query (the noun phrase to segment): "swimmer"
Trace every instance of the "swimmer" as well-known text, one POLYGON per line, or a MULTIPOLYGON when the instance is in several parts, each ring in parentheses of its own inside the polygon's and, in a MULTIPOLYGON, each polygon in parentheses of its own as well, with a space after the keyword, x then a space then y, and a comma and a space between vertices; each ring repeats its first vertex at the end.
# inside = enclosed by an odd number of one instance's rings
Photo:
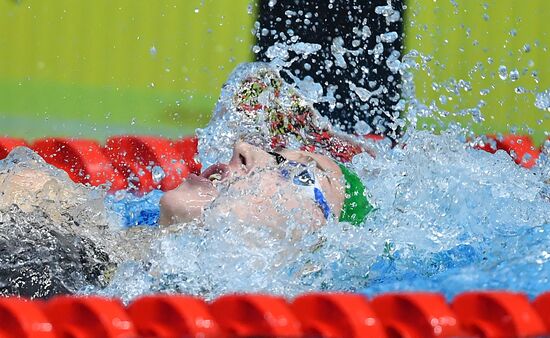
POLYGON ((183 223, 199 219, 208 207, 216 214, 232 213, 240 220, 266 224, 274 228, 284 223, 289 210, 300 210, 301 215, 294 214, 299 222, 307 222, 305 218, 309 217, 314 229, 330 218, 359 225, 373 209, 364 186, 358 176, 343 164, 359 153, 367 152, 374 156, 374 152, 367 146, 334 131, 328 122, 324 121, 310 103, 293 87, 283 81, 277 71, 262 63, 240 65, 225 86, 209 126, 202 131, 212 139, 218 140, 218 145, 235 143, 228 164, 214 163, 199 175, 190 175, 178 188, 168 192, 161 198, 159 224, 183 223), (251 186, 255 187, 255 194, 245 193, 251 186), (235 130, 227 132, 231 125, 236 126, 235 130), (232 125, 226 121, 239 121, 232 125), (238 200, 227 196, 239 196, 238 200))
POLYGON ((221 214, 231 212, 240 220, 261 221, 273 227, 284 223, 285 211, 299 209, 305 215, 312 216, 314 227, 322 225, 326 220, 333 217, 337 219, 359 225, 373 208, 366 196, 365 188, 356 174, 327 156, 304 151, 281 150, 277 152, 266 151, 244 142, 238 142, 233 148, 233 156, 228 164, 214 164, 198 175, 191 174, 179 187, 164 194, 160 202, 160 224, 184 223, 199 219, 206 208, 211 207, 214 213, 221 214), (262 193, 244 194, 256 181, 260 185, 253 191, 262 193))

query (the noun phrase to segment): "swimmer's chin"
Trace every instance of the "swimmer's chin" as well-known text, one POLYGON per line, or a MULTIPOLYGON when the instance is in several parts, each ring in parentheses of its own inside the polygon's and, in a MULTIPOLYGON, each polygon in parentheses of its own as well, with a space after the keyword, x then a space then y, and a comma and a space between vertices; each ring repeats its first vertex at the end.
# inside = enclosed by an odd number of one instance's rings
POLYGON ((209 180, 201 178, 195 175, 191 176, 177 188, 167 192, 163 195, 160 201, 160 210, 159 225, 167 225, 179 223, 185 223, 195 221, 200 218, 207 206, 211 204, 218 194, 217 190, 209 180))
POLYGON ((174 229, 172 230, 185 229, 199 227, 203 227, 205 223, 202 214, 198 216, 190 217, 183 217, 171 215, 166 215, 166 213, 161 212, 158 223, 160 227, 174 229))

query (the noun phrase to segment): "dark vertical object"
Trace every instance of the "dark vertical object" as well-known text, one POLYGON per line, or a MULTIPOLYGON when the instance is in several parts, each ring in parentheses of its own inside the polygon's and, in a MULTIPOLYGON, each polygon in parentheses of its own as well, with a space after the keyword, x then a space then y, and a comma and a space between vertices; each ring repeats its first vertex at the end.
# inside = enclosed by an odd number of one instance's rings
MULTIPOLYGON (((377 134, 385 134, 394 139, 398 138, 399 131, 394 122, 400 116, 395 106, 400 97, 400 76, 396 71, 392 72, 387 64, 388 58, 395 58, 397 52, 402 53, 403 13, 403 0, 264 0, 260 0, 259 26, 256 34, 259 48, 257 59, 263 61, 270 61, 266 54, 269 47, 277 43, 291 44, 292 36, 298 37, 297 42, 315 43, 321 45, 321 50, 293 63, 289 70, 300 79, 310 76, 326 90, 331 85, 337 85, 335 92, 336 104, 327 102, 319 103, 316 107, 323 114, 347 131, 352 131, 357 120, 362 120, 368 123, 377 134), (333 50, 343 40, 342 47, 350 51, 343 54, 346 65, 342 67, 333 50), (379 35, 395 31, 399 37, 391 43, 391 35, 387 35, 384 43, 379 35), (392 16, 380 6, 389 6, 395 10, 392 16), (361 53, 355 52, 362 49, 361 53)), ((290 57, 296 56, 291 52, 290 57)))

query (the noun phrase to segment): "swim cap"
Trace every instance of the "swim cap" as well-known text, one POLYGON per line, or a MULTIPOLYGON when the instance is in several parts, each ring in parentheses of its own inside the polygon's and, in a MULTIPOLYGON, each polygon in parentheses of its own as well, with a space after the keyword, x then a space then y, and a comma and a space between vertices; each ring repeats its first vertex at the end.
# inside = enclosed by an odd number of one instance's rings
POLYGON ((366 193, 366 189, 357 174, 350 170, 339 162, 338 164, 342 171, 345 182, 345 198, 340 216, 339 221, 344 222, 348 222, 354 225, 358 225, 362 223, 365 218, 374 208, 367 199, 366 193))

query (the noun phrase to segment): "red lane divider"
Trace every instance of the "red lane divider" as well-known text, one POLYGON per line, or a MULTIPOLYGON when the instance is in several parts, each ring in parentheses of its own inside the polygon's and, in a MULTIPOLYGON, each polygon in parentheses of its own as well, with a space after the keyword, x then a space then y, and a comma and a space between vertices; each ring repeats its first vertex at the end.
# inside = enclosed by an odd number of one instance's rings
POLYGON ((189 170, 181 157, 177 155, 177 152, 173 141, 164 138, 148 136, 119 136, 109 138, 106 142, 104 152, 118 170, 128 179, 132 180, 137 188, 141 192, 148 192, 154 189, 170 190, 176 188, 188 174, 189 170), (155 177, 156 166, 162 168, 163 174, 159 177, 155 177))
POLYGON ((525 136, 507 135, 499 142, 501 148, 509 153, 512 157, 516 163, 527 168, 530 168, 534 166, 540 154, 540 150, 534 146, 533 140, 529 136, 525 136))
POLYGON ((302 324, 304 336, 319 337, 329 337, 334 338, 338 337, 359 338, 365 337, 380 338, 388 337, 385 332, 384 328, 368 301, 367 298, 359 294, 329 294, 317 293, 299 296, 292 303, 292 309, 302 324))
POLYGON ((135 300, 126 309, 119 300, 96 297, 58 296, 46 301, 28 301, 17 298, 0 298, 0 338, 82 338, 103 337, 114 338, 237 337, 279 337, 294 338, 309 337, 332 338, 377 337, 385 338, 450 337, 481 337, 492 338, 544 336, 550 334, 550 293, 540 295, 532 304, 524 294, 508 292, 485 292, 466 292, 455 297, 451 306, 446 303, 442 295, 434 293, 396 293, 377 296, 371 301, 361 294, 346 294, 316 293, 299 296, 289 304, 284 298, 266 295, 244 294, 222 296, 210 303, 194 297, 178 295, 164 295, 146 296, 135 300))
POLYGON ((23 299, 12 297, 14 298, 0 298, 0 338, 10 338, 14 337, 23 338, 56 338, 52 325, 50 321, 43 312, 37 302, 28 301, 23 299))
POLYGON ((201 165, 196 158, 197 153, 198 149, 198 141, 197 137, 186 137, 175 141, 174 145, 176 152, 184 161, 189 169, 189 173, 200 174, 201 170, 201 165))
POLYGON ((388 294, 375 297, 372 301, 372 305, 390 337, 426 338, 431 337, 453 337, 462 336, 462 332, 456 316, 451 309, 446 303, 443 295, 432 293, 405 293, 401 294, 388 294))
MULTIPOLYGON (((114 136, 107 140, 104 148, 94 140, 62 138, 47 138, 36 140, 31 147, 49 163, 61 169, 65 170, 74 181, 95 186, 103 184, 108 181, 112 183, 111 191, 127 188, 129 179, 135 190, 143 193, 155 189, 169 190, 177 187, 189 173, 199 174, 201 170, 201 165, 196 158, 198 142, 197 137, 186 137, 175 140, 160 137, 146 136, 114 136)), ((515 162, 527 168, 533 168, 542 150, 534 147, 532 139, 528 136, 511 135, 500 137, 493 135, 486 135, 473 147, 493 153, 499 150, 505 150, 514 158, 515 162)), ((25 140, 16 138, 0 137, 0 159, 5 158, 16 146, 28 146, 25 140)), ((383 136, 375 135, 365 135, 365 139, 382 140, 383 136)))
POLYGON ((56 167, 65 171, 74 182, 96 186, 104 184, 108 181, 111 182, 111 191, 120 190, 126 188, 127 184, 126 180, 112 165, 109 159, 102 153, 102 149, 99 143, 93 140, 56 138, 47 138, 36 140, 31 147, 35 151, 48 163, 56 167))
POLYGON ((362 136, 367 140, 380 141, 381 141, 385 139, 385 137, 381 135, 375 134, 367 134, 362 136))
POLYGON ((264 337, 302 337, 302 332, 300 323, 290 308, 289 304, 282 298, 273 296, 261 295, 227 295, 219 298, 210 305, 210 309, 223 331, 230 337, 251 337, 255 336, 264 337))
POLYGON ((13 149, 19 146, 28 146, 25 140, 17 138, 1 137, 0 138, 0 160, 4 159, 13 149))
POLYGON ((544 323, 546 328, 546 333, 550 332, 550 292, 546 292, 538 296, 532 303, 533 307, 540 317, 544 323))
MULTIPOLYGON (((76 182, 96 186, 103 184, 108 181, 112 183, 111 192, 127 188, 129 179, 139 192, 147 192, 153 189, 171 190, 178 186, 190 171, 199 174, 201 169, 200 163, 195 159, 198 142, 197 137, 186 137, 174 141, 166 138, 149 136, 116 136, 108 139, 104 148, 94 140, 64 138, 45 138, 37 140, 32 144, 32 148, 49 163, 67 172, 71 179, 76 182)), ((16 146, 29 146, 23 139, 0 137, 0 159, 5 158, 16 146)))
POLYGON ((55 331, 59 337, 83 338, 102 337, 108 338, 121 337, 136 337, 137 333, 131 320, 120 301, 95 297, 78 297, 60 296, 54 298, 46 303, 44 309, 53 326, 55 331))
POLYGON ((482 142, 474 146, 477 148, 494 154, 498 150, 503 150, 509 153, 516 163, 527 168, 532 168, 535 164, 540 154, 541 150, 535 146, 531 137, 523 135, 509 135, 502 137, 498 137, 495 135, 487 135, 482 138, 482 142))
MULTIPOLYGON (((493 154, 499 149, 497 142, 497 137, 494 135, 482 135, 479 140, 476 141, 473 145, 475 149, 482 150, 490 153, 493 154)), ((468 140, 471 141, 471 139, 468 140)))
POLYGON ((210 311, 207 304, 202 300, 197 298, 186 296, 174 296, 161 295, 157 296, 148 296, 140 298, 131 303, 128 308, 128 312, 139 334, 144 337, 170 338, 177 337, 190 337, 217 338, 222 336, 221 330, 210 311))
POLYGON ((452 307, 465 330, 472 335, 487 337, 530 337, 544 334, 549 332, 541 319, 524 294, 505 292, 469 292, 457 296, 452 303, 452 307))

